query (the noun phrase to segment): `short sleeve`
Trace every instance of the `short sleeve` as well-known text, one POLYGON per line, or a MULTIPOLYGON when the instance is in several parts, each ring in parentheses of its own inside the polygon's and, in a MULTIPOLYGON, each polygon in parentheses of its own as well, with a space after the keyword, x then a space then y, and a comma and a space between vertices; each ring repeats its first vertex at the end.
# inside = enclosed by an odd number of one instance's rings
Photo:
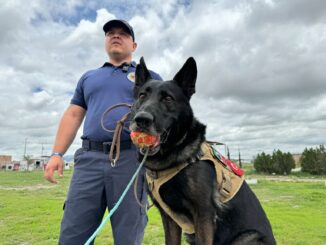
POLYGON ((86 78, 86 74, 84 74, 80 79, 77 84, 77 86, 75 90, 74 94, 71 100, 71 104, 77 105, 82 107, 86 110, 87 110, 87 106, 85 101, 84 92, 84 82, 86 78))

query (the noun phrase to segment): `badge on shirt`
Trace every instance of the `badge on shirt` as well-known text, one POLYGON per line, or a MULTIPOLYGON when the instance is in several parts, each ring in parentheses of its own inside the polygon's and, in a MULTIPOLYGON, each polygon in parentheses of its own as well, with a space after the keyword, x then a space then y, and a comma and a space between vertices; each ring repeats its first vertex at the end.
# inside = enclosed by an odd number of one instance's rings
POLYGON ((135 82, 135 72, 132 72, 128 74, 127 77, 131 82, 135 82))

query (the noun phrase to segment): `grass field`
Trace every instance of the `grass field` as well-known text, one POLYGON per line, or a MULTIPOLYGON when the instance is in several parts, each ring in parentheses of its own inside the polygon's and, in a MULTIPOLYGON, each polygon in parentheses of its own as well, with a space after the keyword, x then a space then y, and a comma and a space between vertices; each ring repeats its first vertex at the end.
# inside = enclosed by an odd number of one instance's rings
MULTIPOLYGON (((44 245, 57 244, 59 228, 62 215, 62 209, 72 172, 65 172, 65 177, 61 179, 59 185, 53 185, 43 180, 43 172, 8 172, 0 171, 0 245, 26 245, 33 244, 44 245)), ((264 176, 256 175, 251 170, 247 168, 248 177, 255 177, 259 179, 259 184, 251 186, 261 202, 272 224, 278 244, 316 245, 326 244, 326 188, 323 182, 299 182, 292 182, 282 182, 265 180, 264 176)), ((163 232, 160 217, 156 209, 152 208, 149 212, 149 222, 145 232, 144 245, 159 245, 164 244, 163 232)), ((95 244, 113 244, 109 224, 100 234, 96 240, 95 244)))

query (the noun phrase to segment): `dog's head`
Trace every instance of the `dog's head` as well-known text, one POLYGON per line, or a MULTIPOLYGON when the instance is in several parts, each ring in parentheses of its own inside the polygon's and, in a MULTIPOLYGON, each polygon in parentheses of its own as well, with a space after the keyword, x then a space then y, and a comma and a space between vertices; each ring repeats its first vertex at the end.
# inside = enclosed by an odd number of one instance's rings
POLYGON ((189 128, 193 120, 193 113, 189 102, 191 97, 195 92, 195 86, 197 74, 197 69, 195 60, 191 57, 185 63, 181 69, 177 73, 172 80, 164 81, 153 80, 147 68, 143 58, 141 58, 136 70, 136 77, 134 91, 134 95, 135 101, 132 112, 133 118, 130 127, 131 131, 139 131, 156 136, 157 140, 149 149, 149 155, 152 156, 158 153, 160 149, 167 149, 175 147, 175 142, 181 142, 186 135, 189 128))

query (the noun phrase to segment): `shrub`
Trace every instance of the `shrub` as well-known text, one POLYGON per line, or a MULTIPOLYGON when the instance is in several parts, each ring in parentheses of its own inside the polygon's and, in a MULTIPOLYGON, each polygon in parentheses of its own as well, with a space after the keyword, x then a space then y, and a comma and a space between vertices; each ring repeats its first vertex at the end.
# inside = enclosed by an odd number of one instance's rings
POLYGON ((302 170, 302 172, 307 172, 313 174, 326 174, 326 153, 325 146, 320 144, 319 149, 317 146, 315 149, 311 148, 310 149, 306 148, 305 149, 300 159, 302 170))
POLYGON ((271 173, 272 165, 271 156, 269 154, 265 154, 263 151, 262 153, 257 155, 257 156, 254 160, 254 168, 255 168, 257 172, 262 173, 271 173))
POLYGON ((254 160, 254 166, 257 172, 262 173, 266 173, 270 174, 274 173, 279 174, 283 174, 288 175, 291 171, 291 169, 295 167, 295 162, 291 154, 289 153, 283 153, 283 152, 279 150, 275 151, 275 149, 272 156, 268 154, 262 153, 257 155, 257 156, 254 160))
POLYGON ((279 150, 275 151, 275 149, 272 156, 273 169, 276 174, 281 174, 288 175, 291 171, 291 169, 295 167, 295 162, 293 158, 291 153, 284 153, 279 150))

